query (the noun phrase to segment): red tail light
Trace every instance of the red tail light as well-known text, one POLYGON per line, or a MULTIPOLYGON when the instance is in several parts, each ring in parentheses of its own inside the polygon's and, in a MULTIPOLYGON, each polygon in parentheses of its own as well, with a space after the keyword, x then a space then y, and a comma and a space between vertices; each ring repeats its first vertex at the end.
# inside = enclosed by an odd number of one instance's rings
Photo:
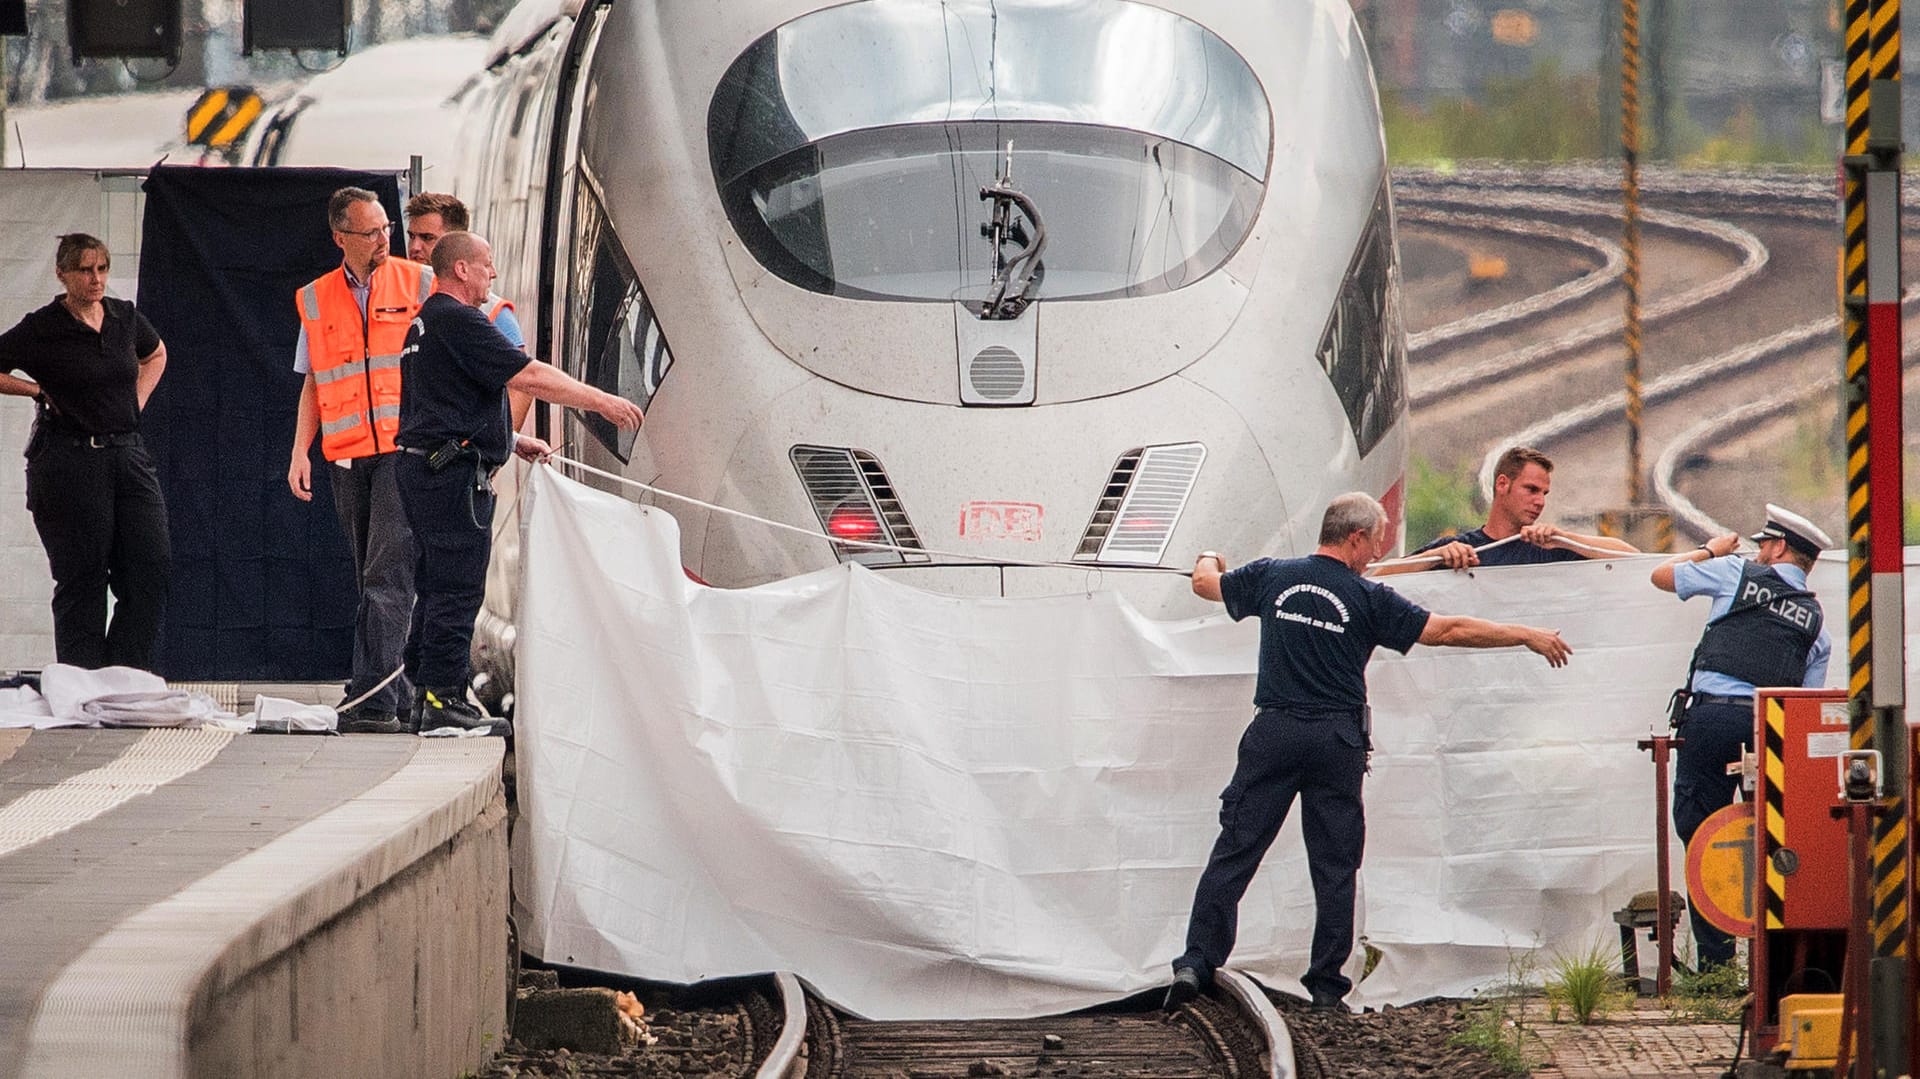
POLYGON ((845 503, 833 509, 828 520, 828 533, 836 539, 864 542, 881 542, 884 538, 881 523, 869 507, 855 503, 845 503))

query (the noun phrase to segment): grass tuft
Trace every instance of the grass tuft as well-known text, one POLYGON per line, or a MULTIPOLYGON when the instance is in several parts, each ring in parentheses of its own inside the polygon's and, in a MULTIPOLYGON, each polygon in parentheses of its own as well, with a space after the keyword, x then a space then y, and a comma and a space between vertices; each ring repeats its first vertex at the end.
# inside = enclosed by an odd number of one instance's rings
POLYGON ((1551 1018, 1557 1022, 1564 1008, 1579 1025, 1588 1025, 1620 1006, 1625 996, 1619 977, 1611 968, 1618 955, 1597 944, 1580 953, 1556 956, 1545 990, 1551 1018))

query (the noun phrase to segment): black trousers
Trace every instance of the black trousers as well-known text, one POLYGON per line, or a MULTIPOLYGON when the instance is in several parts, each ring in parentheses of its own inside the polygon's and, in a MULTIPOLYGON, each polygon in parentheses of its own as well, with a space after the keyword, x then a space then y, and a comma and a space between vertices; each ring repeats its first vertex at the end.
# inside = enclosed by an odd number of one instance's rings
MULTIPOLYGON (((1676 752, 1672 817, 1681 841, 1688 844, 1708 816, 1733 802, 1741 777, 1726 775, 1726 766, 1740 760, 1742 752, 1753 748, 1754 717, 1751 704, 1697 703, 1688 709, 1680 734, 1685 742, 1676 752)), ((1690 905, 1691 925, 1700 967, 1730 962, 1735 954, 1733 938, 1701 917, 1697 903, 1690 905)))
MULTIPOLYGON (((397 481, 398 461, 406 454, 392 452, 354 459, 347 469, 328 464, 338 519, 350 543, 359 587, 350 679, 346 687, 346 700, 360 697, 402 664, 414 602, 415 556, 411 531, 397 481)), ((413 688, 404 674, 362 702, 361 708, 403 714, 412 704, 413 688)))
POLYGON ((1275 710, 1259 711, 1239 742, 1237 770, 1221 796, 1221 829, 1197 888, 1188 929, 1186 951, 1173 967, 1193 967, 1207 980, 1226 961, 1235 943, 1238 905, 1265 854, 1284 823, 1297 795, 1302 807, 1302 826, 1317 909, 1310 964, 1302 981, 1311 993, 1344 996, 1353 983, 1340 972, 1352 950, 1356 881, 1363 854, 1365 831, 1362 786, 1368 760, 1360 718, 1302 718, 1275 710))
POLYGON ((458 461, 435 474, 422 456, 406 453, 397 453, 399 486, 414 537, 416 599, 406 649, 406 671, 414 684, 423 689, 465 688, 470 678, 470 651, 475 622, 482 603, 491 548, 491 527, 494 499, 490 489, 474 493, 475 469, 469 461, 458 461))
POLYGON ((127 444, 94 448, 85 439, 42 429, 31 438, 27 454, 27 504, 46 552, 55 587, 51 601, 57 661, 89 669, 118 665, 154 670, 155 647, 168 593, 170 548, 166 508, 153 462, 136 437, 127 444), (115 600, 110 625, 108 614, 108 594, 115 600))

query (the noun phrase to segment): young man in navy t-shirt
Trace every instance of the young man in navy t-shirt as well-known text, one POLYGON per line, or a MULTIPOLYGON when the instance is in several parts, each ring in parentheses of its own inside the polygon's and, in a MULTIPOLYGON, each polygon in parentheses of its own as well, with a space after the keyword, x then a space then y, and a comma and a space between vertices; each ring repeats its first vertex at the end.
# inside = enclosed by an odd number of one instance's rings
POLYGON ((1481 527, 1434 539, 1411 553, 1434 555, 1434 559, 1374 567, 1370 575, 1379 576, 1444 568, 1459 570, 1475 567, 1535 564, 1615 557, 1639 553, 1629 542, 1613 537, 1580 534, 1539 521, 1550 491, 1553 464, 1546 455, 1532 448, 1516 446, 1505 451, 1496 463, 1492 497, 1486 522, 1481 527))
POLYGON ((1223 602, 1232 618, 1260 617, 1261 639, 1254 719, 1239 744, 1237 768, 1222 795, 1221 830, 1196 891, 1184 954, 1173 962, 1175 981, 1166 998, 1169 1008, 1195 998, 1233 950, 1239 901, 1298 795, 1317 912, 1311 961, 1303 980, 1317 1009, 1338 1009, 1352 982, 1340 972, 1352 948, 1355 885, 1364 843, 1362 788, 1369 746, 1365 669, 1376 646, 1405 653, 1415 644, 1485 648, 1522 645, 1561 667, 1573 650, 1554 631, 1429 612, 1360 573, 1390 545, 1385 510, 1369 495, 1353 493, 1334 498, 1323 518, 1318 550, 1304 559, 1260 559, 1229 573, 1222 557, 1207 551, 1196 560, 1192 588, 1201 598, 1223 602))

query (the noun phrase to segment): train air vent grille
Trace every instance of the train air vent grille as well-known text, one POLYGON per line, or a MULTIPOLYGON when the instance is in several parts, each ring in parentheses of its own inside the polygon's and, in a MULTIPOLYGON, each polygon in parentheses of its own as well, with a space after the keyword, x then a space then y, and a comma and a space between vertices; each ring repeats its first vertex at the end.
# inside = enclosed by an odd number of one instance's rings
POLYGON ((1116 463, 1075 556, 1076 560, 1140 564, 1158 564, 1189 499, 1207 451, 1201 443, 1186 443, 1131 450, 1116 463))
POLYGON ((897 565, 904 561, 925 561, 926 555, 907 555, 891 550, 861 546, 865 542, 917 548, 923 546, 879 461, 870 454, 838 447, 796 446, 790 450, 790 456, 824 533, 833 540, 832 547, 840 561, 854 561, 867 565, 897 565))
POLYGON ((971 360, 968 370, 968 379, 974 393, 983 400, 994 402, 1011 402, 1023 396, 1027 387, 1028 373, 1026 366, 1017 353, 1007 347, 996 345, 981 349, 971 360))

